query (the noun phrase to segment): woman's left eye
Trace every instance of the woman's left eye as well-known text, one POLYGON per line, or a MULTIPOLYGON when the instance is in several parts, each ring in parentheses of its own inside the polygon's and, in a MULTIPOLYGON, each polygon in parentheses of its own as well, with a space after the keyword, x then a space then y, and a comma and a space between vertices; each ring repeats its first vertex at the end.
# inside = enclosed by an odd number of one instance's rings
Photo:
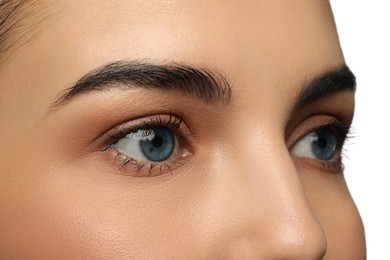
POLYGON ((171 130, 167 127, 161 126, 158 126, 147 129, 140 129, 135 132, 131 132, 121 139, 115 144, 113 146, 120 152, 126 155, 138 160, 154 162, 162 162, 168 160, 174 152, 176 150, 177 150, 175 137, 171 130))
POLYGON ((302 138, 291 148, 291 152, 294 156, 315 159, 323 161, 328 161, 333 159, 337 153, 340 146, 338 138, 332 129, 328 127, 311 132, 302 138))

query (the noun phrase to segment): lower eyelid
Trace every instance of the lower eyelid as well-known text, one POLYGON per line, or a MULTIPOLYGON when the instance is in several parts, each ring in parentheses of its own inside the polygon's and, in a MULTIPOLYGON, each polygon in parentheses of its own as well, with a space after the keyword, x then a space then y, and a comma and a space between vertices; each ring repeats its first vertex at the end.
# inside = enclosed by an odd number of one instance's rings
POLYGON ((341 156, 339 154, 336 159, 329 161, 323 161, 315 159, 310 158, 298 157, 293 157, 293 160, 301 165, 305 166, 311 169, 317 169, 324 172, 338 174, 342 173, 344 169, 344 165, 343 165, 341 156))
POLYGON ((150 177, 157 176, 168 173, 171 173, 181 166, 185 165, 185 157, 180 160, 173 160, 165 162, 155 162, 157 163, 139 161, 123 154, 114 147, 111 147, 102 152, 103 159, 112 167, 115 172, 115 174, 128 176, 139 177, 150 177))

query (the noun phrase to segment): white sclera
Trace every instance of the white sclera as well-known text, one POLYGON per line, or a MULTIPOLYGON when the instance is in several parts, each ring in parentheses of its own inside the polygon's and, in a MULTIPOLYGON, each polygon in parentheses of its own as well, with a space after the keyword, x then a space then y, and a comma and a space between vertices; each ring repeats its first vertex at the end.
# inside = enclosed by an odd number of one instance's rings
POLYGON ((314 132, 312 132, 307 135, 301 139, 292 147, 291 152, 294 156, 299 157, 310 158, 317 159, 317 158, 313 152, 312 147, 312 143, 318 140, 318 135, 314 132))
POLYGON ((147 158, 143 155, 143 153, 140 146, 140 141, 152 140, 155 136, 154 131, 150 130, 141 129, 136 132, 132 133, 130 133, 123 138, 118 141, 114 146, 115 147, 121 152, 136 159, 145 160, 146 162, 147 158))

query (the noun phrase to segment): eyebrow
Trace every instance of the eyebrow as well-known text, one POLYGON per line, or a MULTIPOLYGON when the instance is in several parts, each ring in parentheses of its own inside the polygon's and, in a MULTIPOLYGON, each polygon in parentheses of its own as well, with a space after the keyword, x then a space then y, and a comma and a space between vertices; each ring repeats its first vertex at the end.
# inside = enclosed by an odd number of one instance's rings
MULTIPOLYGON (((130 89, 137 88, 166 91, 175 91, 199 100, 207 104, 229 104, 232 94, 232 86, 222 73, 215 69, 203 68, 199 68, 181 64, 161 65, 138 61, 116 61, 92 71, 83 76, 75 85, 61 92, 59 98, 51 106, 57 106, 65 104, 77 96, 93 91, 102 91, 114 88, 130 89)), ((354 92, 356 89, 356 80, 354 75, 351 71, 348 66, 345 65, 338 69, 331 70, 323 74, 316 76, 310 80, 305 82, 296 102, 295 108, 299 109, 308 105, 325 96, 348 89, 354 92)))
POLYGON ((296 109, 299 109, 305 107, 323 97, 345 90, 349 90, 354 93, 356 90, 356 77, 351 71, 348 66, 344 65, 341 68, 329 71, 317 76, 310 80, 305 82, 304 86, 300 92, 298 100, 296 104, 296 109))
POLYGON ((230 102, 232 88, 227 79, 217 70, 206 68, 198 68, 180 64, 164 65, 160 65, 137 61, 117 61, 104 66, 86 74, 72 87, 64 90, 53 104, 55 106, 65 104, 75 97, 87 92, 94 91, 108 90, 114 88, 130 89, 137 88, 149 89, 165 91, 175 91, 196 99, 208 104, 214 104, 219 103, 226 104, 230 102))

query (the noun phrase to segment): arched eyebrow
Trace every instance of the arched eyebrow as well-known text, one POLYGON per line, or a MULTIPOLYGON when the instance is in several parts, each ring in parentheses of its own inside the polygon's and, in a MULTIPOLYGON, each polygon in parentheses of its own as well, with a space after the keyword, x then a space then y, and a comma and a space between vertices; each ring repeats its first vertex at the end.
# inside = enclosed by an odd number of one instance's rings
POLYGON ((93 91, 102 91, 114 88, 128 89, 137 88, 149 89, 165 91, 175 91, 208 104, 217 104, 215 103, 229 104, 231 97, 231 86, 225 77, 219 71, 206 68, 198 68, 185 65, 176 64, 170 65, 160 65, 137 61, 117 61, 104 66, 86 74, 72 87, 63 91, 58 99, 52 104, 55 106, 66 104, 72 99, 80 95, 93 91))
POLYGON ((306 81, 298 97, 296 104, 295 109, 299 109, 309 105, 310 104, 323 97, 345 90, 356 91, 356 77, 351 71, 348 66, 344 65, 341 68, 333 70, 328 71, 323 74, 319 75, 308 81, 306 81))

